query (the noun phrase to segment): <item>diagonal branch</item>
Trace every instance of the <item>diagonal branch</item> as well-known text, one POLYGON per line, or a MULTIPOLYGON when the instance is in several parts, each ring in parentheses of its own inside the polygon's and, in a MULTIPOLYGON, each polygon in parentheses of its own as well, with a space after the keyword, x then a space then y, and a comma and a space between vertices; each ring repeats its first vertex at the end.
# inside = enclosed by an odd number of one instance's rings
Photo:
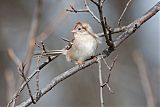
POLYGON ((126 39, 132 34, 144 23, 152 17, 159 11, 160 5, 160 0, 156 5, 151 8, 148 12, 138 19, 134 21, 125 27, 126 31, 117 37, 115 41, 114 42, 115 47, 117 47, 126 39))

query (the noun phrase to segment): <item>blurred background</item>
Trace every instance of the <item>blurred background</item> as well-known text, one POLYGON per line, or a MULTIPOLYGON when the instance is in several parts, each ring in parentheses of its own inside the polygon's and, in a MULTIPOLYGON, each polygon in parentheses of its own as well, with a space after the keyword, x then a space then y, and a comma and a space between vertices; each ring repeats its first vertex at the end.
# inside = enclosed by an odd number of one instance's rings
MULTIPOLYGON (((143 60, 146 67, 149 79, 155 100, 156 107, 160 107, 160 35, 160 13, 158 13, 148 21, 135 33, 130 37, 110 56, 106 60, 110 65, 113 61, 114 57, 118 54, 118 58, 113 69, 110 81, 110 85, 115 94, 110 93, 107 88, 104 88, 104 99, 105 107, 147 107, 147 100, 151 96, 146 96, 145 91, 143 87, 145 83, 140 75, 140 71, 138 67, 138 63, 134 61, 133 54, 138 49, 143 55, 143 60)), ((11 97, 20 85, 20 80, 22 80, 17 71, 17 67, 8 56, 7 52, 8 48, 12 48, 20 59, 23 60, 26 52, 26 48, 34 10, 36 4, 36 0, 1 0, 0 7, 0 107, 5 107, 11 97)), ((45 38, 39 38, 39 41, 43 40, 48 49, 62 49, 66 44, 60 37, 71 39, 71 31, 74 25, 78 21, 83 21, 88 22, 96 33, 102 32, 101 26, 87 13, 74 13, 66 12, 66 8, 70 8, 70 4, 74 5, 77 9, 85 8, 83 0, 43 0, 43 7, 42 16, 40 21, 40 25, 37 36, 45 32, 49 36, 45 38)), ((34 107, 100 107, 99 91, 98 64, 94 64, 72 76, 59 84, 47 94, 36 104, 31 106, 34 107)), ((40 73, 40 88, 44 87, 56 76, 74 66, 74 64, 67 62, 64 56, 60 56, 44 68, 40 73)), ((140 17, 159 1, 157 0, 132 0, 132 1, 125 14, 122 20, 122 25, 126 25, 130 23, 134 20, 140 17)), ((108 24, 113 27, 117 27, 118 20, 128 0, 107 0, 104 4, 104 13, 107 18, 108 24)), ((27 89, 25 89, 20 96, 17 105, 29 98, 27 89)), ((103 79, 105 80, 109 71, 104 63, 102 67, 103 73, 103 79)), ((98 16, 98 12, 95 6, 90 2, 89 5, 93 12, 98 16)), ((34 77, 30 83, 33 94, 35 91, 35 79, 34 77)), ((36 66, 34 58, 29 74, 31 74, 36 66)), ((106 46, 103 40, 103 44, 99 48, 97 53, 102 51, 106 46)))

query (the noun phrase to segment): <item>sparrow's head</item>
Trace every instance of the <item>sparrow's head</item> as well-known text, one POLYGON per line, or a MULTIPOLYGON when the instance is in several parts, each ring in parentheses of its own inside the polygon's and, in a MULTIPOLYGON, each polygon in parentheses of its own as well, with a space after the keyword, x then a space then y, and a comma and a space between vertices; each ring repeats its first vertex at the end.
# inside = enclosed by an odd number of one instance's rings
POLYGON ((82 22, 77 22, 75 25, 73 31, 72 29, 72 33, 77 34, 88 34, 89 32, 93 32, 93 31, 89 24, 82 22))

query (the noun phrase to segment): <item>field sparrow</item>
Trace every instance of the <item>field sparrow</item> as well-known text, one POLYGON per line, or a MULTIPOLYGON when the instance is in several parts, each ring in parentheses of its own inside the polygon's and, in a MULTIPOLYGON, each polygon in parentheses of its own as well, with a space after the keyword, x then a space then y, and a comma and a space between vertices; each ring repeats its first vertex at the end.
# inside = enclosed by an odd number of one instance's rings
POLYGON ((97 47, 99 42, 100 44, 101 42, 99 38, 93 31, 89 24, 81 22, 77 22, 74 27, 72 31, 71 32, 73 33, 74 39, 73 39, 71 44, 72 44, 70 48, 69 49, 61 50, 52 50, 52 51, 48 53, 44 53, 44 55, 53 55, 62 53, 63 54, 66 56, 67 61, 74 61, 76 65, 77 64, 83 64, 85 60, 86 60, 94 56, 95 56, 97 47))

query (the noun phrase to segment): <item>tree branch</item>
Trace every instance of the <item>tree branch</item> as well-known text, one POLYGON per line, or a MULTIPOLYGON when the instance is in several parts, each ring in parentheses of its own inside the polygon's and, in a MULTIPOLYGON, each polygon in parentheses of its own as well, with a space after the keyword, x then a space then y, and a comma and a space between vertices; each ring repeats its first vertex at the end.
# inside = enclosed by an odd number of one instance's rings
POLYGON ((151 8, 148 12, 138 19, 134 21, 125 27, 123 28, 125 28, 125 32, 118 36, 114 42, 115 47, 117 47, 126 39, 132 34, 144 23, 156 14, 159 10, 158 8, 160 8, 160 3, 159 1, 156 5, 151 8))

